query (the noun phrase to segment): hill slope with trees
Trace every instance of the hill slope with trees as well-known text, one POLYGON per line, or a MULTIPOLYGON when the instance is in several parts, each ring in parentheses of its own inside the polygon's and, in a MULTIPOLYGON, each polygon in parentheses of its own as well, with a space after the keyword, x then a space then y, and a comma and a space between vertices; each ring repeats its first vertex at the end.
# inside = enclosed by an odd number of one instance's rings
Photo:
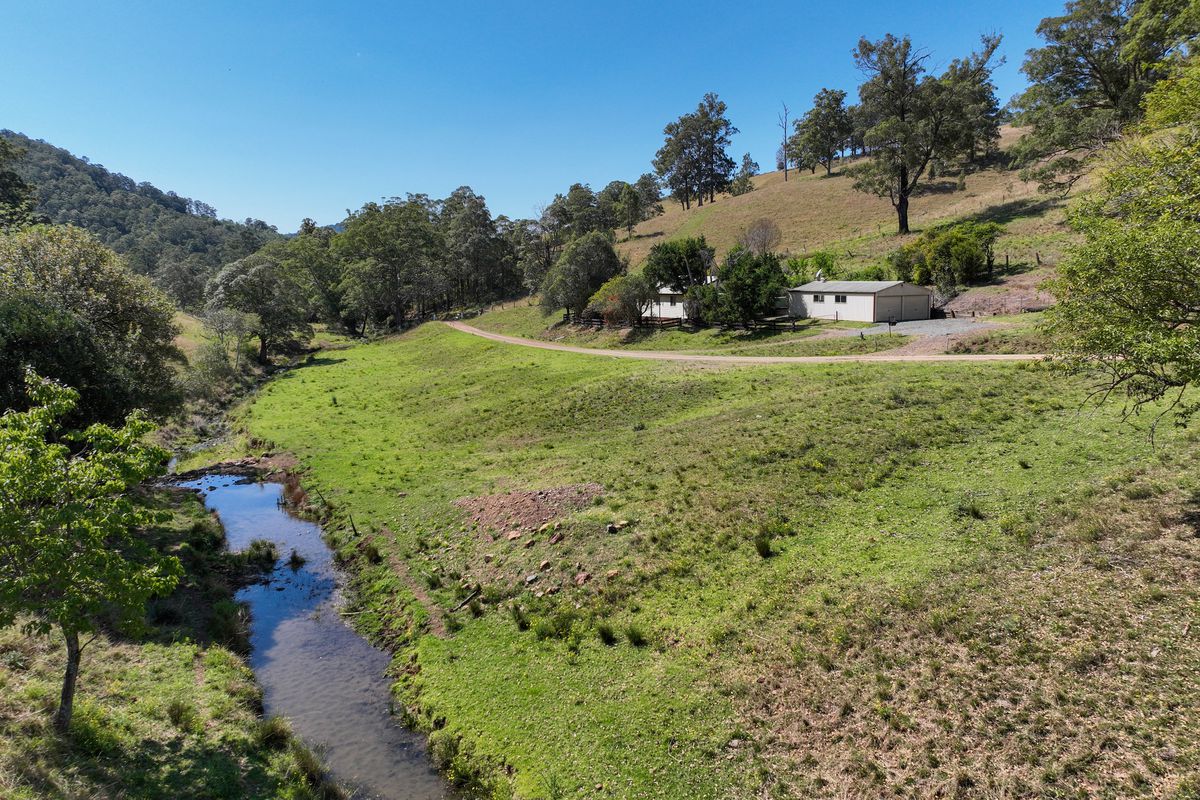
POLYGON ((35 199, 34 213, 44 221, 77 226, 94 234, 101 242, 123 256, 133 271, 149 276, 181 306, 194 308, 202 302, 205 283, 224 265, 249 255, 280 235, 274 228, 259 220, 248 219, 243 222, 219 219, 212 206, 125 176, 54 145, 7 130, 0 130, 0 138, 22 151, 12 164, 12 170, 34 189, 35 199))

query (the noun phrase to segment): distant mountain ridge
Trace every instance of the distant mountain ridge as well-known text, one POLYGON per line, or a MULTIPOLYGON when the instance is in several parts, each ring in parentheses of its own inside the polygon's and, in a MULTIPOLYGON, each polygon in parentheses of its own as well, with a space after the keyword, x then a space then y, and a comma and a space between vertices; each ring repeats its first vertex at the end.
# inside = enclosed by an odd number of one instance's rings
POLYGON ((37 190, 37 212, 56 224, 71 224, 87 230, 124 257, 135 272, 149 276, 183 307, 195 307, 202 301, 204 284, 221 266, 257 251, 264 244, 279 235, 275 228, 259 220, 248 219, 243 222, 219 219, 213 206, 131 178, 51 144, 8 130, 0 130, 0 135, 25 151, 15 170, 37 190))

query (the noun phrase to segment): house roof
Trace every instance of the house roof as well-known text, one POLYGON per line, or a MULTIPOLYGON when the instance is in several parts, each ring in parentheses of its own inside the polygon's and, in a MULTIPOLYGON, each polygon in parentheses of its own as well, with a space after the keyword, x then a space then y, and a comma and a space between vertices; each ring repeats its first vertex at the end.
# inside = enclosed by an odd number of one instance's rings
POLYGON ((903 284, 903 281, 833 281, 814 281, 788 290, 790 291, 832 293, 874 293, 903 284))

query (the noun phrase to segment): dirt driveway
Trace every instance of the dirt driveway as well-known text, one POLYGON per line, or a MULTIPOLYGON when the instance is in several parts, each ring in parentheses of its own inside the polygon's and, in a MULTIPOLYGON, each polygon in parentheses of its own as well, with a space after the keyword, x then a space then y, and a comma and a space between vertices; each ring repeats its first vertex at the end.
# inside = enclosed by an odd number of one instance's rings
POLYGON ((821 356, 730 356, 685 354, 667 351, 618 350, 572 346, 488 332, 461 322, 444 322, 450 327, 461 332, 506 344, 587 355, 630 359, 740 365, 787 364, 811 364, 853 362, 975 362, 1002 361, 1036 361, 1045 357, 1039 354, 957 354, 901 353, 909 346, 892 351, 859 355, 821 356))

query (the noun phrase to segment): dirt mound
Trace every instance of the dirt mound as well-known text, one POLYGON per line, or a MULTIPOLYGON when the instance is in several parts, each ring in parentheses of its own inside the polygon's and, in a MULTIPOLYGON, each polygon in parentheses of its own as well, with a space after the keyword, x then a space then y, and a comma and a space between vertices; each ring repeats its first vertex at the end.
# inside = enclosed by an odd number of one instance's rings
POLYGON ((588 505, 603 493, 603 487, 594 483, 584 483, 531 491, 520 491, 494 495, 459 498, 453 504, 463 510, 483 532, 505 532, 535 530, 543 525, 588 505))

